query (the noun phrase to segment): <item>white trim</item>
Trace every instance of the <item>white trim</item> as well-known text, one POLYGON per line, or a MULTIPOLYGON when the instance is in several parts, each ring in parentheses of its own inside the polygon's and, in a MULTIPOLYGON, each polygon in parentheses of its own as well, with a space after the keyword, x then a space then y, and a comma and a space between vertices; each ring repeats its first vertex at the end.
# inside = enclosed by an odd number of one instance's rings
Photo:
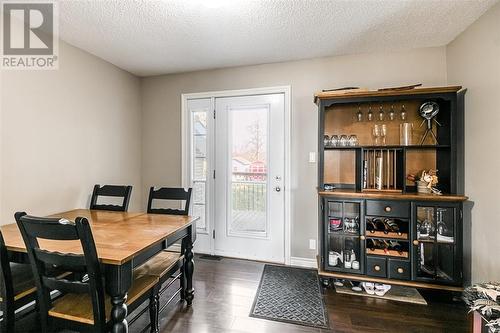
POLYGON ((296 266, 300 267, 313 268, 317 269, 317 263, 316 259, 307 258, 295 257, 291 257, 290 267, 291 266, 296 266))
MULTIPOLYGON (((234 90, 216 91, 181 94, 181 128, 182 172, 182 186, 188 186, 188 179, 189 155, 187 151, 188 136, 189 132, 187 128, 189 121, 187 109, 187 103, 188 99, 212 98, 212 105, 216 97, 224 97, 247 96, 269 94, 284 93, 285 123, 285 183, 284 187, 285 201, 285 215, 284 246, 285 260, 284 264, 291 265, 291 247, 292 213, 291 204, 292 200, 291 181, 291 130, 292 126, 291 105, 291 86, 287 86, 282 86, 234 90)), ((211 238, 211 254, 214 254, 214 242, 211 238)), ((213 222, 210 226, 209 235, 214 227, 213 222)))

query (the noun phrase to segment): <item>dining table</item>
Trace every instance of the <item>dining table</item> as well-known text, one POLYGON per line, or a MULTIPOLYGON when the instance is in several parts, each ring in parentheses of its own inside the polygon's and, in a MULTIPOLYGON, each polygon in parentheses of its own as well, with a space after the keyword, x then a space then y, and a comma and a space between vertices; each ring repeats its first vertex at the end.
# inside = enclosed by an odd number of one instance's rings
MULTIPOLYGON (((194 265, 192 248, 196 238, 196 222, 200 217, 181 215, 151 214, 140 212, 123 212, 81 209, 76 209, 50 215, 46 217, 74 220, 78 217, 86 217, 90 224, 99 260, 104 267, 105 281, 105 291, 110 297, 112 305, 110 318, 112 326, 111 332, 128 332, 126 299, 128 291, 132 282, 133 270, 153 256, 176 243, 181 241, 181 251, 184 256, 184 262, 182 268, 184 275, 185 291, 181 296, 190 307, 194 299, 193 278, 194 265)), ((14 262, 29 262, 25 245, 17 224, 11 223, 0 227, 10 256, 14 262)), ((79 241, 68 241, 40 240, 40 246, 49 250, 64 253, 82 254, 82 249, 79 241)))

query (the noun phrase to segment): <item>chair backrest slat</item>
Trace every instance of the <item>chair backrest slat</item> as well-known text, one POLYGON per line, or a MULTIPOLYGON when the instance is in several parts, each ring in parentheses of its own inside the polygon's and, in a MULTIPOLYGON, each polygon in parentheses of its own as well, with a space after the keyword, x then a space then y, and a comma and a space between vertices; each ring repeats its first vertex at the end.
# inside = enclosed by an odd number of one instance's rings
POLYGON ((91 291, 89 283, 86 283, 78 281, 71 281, 63 278, 49 277, 43 276, 42 279, 44 286, 52 290, 58 290, 64 293, 80 293, 78 294, 86 293, 90 293, 91 291))
POLYGON ((188 215, 189 211, 191 196, 192 192, 192 188, 185 189, 183 188, 167 188, 165 187, 157 189, 151 187, 150 189, 147 209, 147 213, 160 214, 187 215, 188 215), (153 208, 153 200, 170 200, 185 201, 184 209, 162 208, 153 208))
POLYGON ((26 231, 32 236, 36 235, 36 237, 44 239, 55 240, 79 240, 78 233, 77 235, 74 223, 64 219, 52 218, 36 218, 28 216, 24 217, 25 223, 30 226, 26 231))
POLYGON ((98 210, 119 211, 127 212, 132 190, 132 186, 118 185, 105 185, 101 186, 97 183, 94 187, 93 191, 90 205, 90 209, 98 210), (104 204, 99 204, 97 203, 99 196, 116 197, 123 197, 122 205, 104 204))
POLYGON ((73 254, 69 253, 65 254, 57 252, 52 252, 37 248, 34 250, 36 254, 37 259, 44 262, 46 265, 61 266, 67 269, 73 269, 77 270, 82 268, 86 264, 84 255, 73 254))
POLYGON ((48 312, 51 307, 50 291, 59 290, 63 292, 80 293, 89 293, 92 300, 94 319, 94 327, 99 331, 104 331, 106 323, 104 301, 104 292, 101 271, 94 240, 88 220, 83 217, 78 217, 75 222, 54 218, 44 218, 29 216, 25 213, 17 212, 15 217, 25 243, 35 279, 40 316, 43 327, 47 328, 48 322, 48 312), (83 255, 68 253, 62 253, 45 248, 40 248, 39 239, 46 239, 62 241, 73 241, 78 240, 83 250, 83 255), (55 265, 71 273, 85 273, 88 277, 86 281, 74 279, 81 274, 73 274, 61 276, 52 276, 45 267, 55 265), (75 280, 69 280, 70 276, 75 280))
POLYGON ((13 281, 9 258, 7 250, 2 233, 0 232, 0 296, 3 300, 0 304, 0 309, 3 313, 3 319, 0 325, 0 331, 5 332, 14 331, 14 317, 15 313, 14 302, 14 298, 13 281))

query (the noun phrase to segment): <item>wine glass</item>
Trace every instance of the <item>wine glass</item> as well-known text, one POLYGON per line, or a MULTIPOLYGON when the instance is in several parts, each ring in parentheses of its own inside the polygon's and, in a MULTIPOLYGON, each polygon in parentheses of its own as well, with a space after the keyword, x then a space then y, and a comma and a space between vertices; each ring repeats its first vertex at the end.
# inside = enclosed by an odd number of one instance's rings
POLYGON ((356 115, 357 115, 357 120, 358 122, 362 122, 363 118, 363 115, 361 110, 361 106, 358 106, 358 111, 356 115))
POLYGON ((382 104, 381 103, 379 110, 379 120, 382 121, 384 120, 384 113, 382 104))
POLYGON ((394 106, 392 103, 391 108, 389 114, 389 118, 392 122, 393 121, 395 116, 394 106))
POLYGON ((367 117, 368 121, 372 121, 373 119, 373 114, 371 108, 371 106, 369 106, 369 111, 368 109, 367 117))
POLYGON ((380 136, 382 139, 382 145, 384 145, 386 144, 387 128, 386 124, 382 124, 380 127, 380 136))
POLYGON ((374 139, 374 145, 379 145, 379 138, 381 135, 381 126, 379 124, 375 124, 373 127, 372 131, 372 135, 374 139))
POLYGON ((404 103, 401 108, 401 118, 404 122, 406 120, 407 114, 406 109, 404 103))

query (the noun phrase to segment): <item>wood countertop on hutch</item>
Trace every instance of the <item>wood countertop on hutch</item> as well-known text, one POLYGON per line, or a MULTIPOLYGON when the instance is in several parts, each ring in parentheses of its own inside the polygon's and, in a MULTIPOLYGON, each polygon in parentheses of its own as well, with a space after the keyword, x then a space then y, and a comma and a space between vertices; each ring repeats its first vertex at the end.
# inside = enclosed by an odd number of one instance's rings
POLYGON ((442 202, 446 201, 451 202, 457 202, 469 200, 467 196, 459 195, 451 195, 447 194, 441 195, 430 194, 408 193, 394 193, 372 192, 358 192, 358 191, 342 189, 343 190, 334 190, 330 191, 318 190, 318 194, 322 196, 333 196, 338 197, 359 198, 378 199, 387 200, 408 200, 431 201, 437 201, 442 202))
POLYGON ((434 93, 456 93, 463 88, 460 86, 449 86, 445 87, 430 87, 418 88, 402 90, 369 90, 359 89, 347 90, 333 91, 319 92, 314 95, 314 102, 317 103, 321 99, 344 99, 360 97, 384 97, 399 96, 416 95, 434 93))

